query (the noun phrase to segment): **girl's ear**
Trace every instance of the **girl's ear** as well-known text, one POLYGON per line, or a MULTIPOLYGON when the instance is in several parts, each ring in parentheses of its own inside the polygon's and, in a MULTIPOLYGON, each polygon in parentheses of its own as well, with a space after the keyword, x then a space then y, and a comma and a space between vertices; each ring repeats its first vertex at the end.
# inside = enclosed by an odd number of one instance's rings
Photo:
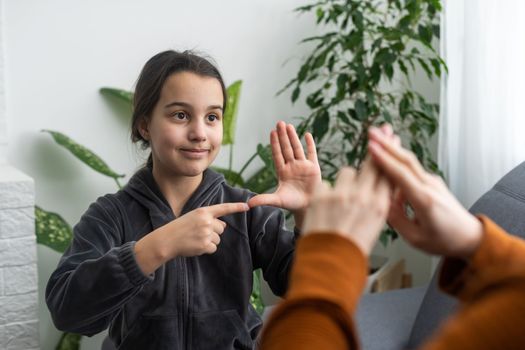
POLYGON ((144 140, 149 141, 149 137, 148 124, 147 118, 142 118, 139 124, 139 131, 144 140))

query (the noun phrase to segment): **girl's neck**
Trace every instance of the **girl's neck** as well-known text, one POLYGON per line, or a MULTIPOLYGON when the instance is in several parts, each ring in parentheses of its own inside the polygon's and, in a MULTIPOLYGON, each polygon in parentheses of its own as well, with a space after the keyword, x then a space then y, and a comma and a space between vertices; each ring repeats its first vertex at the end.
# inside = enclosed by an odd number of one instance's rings
POLYGON ((168 202, 173 212, 176 217, 180 216, 182 209, 190 197, 196 190, 202 181, 203 175, 202 173, 196 176, 185 176, 167 175, 155 168, 154 168, 152 172, 155 180, 160 190, 168 202))

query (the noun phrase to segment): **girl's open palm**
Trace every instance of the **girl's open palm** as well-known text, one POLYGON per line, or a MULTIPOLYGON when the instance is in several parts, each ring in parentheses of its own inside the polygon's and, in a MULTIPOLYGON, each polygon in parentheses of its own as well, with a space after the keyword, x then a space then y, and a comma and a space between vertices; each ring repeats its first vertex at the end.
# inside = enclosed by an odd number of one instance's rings
POLYGON ((292 211, 294 214, 304 210, 308 205, 316 187, 321 181, 321 173, 317 157, 315 143, 310 133, 306 133, 305 137, 306 145, 306 155, 294 127, 290 124, 287 125, 281 121, 277 124, 277 130, 272 130, 270 137, 271 143, 272 154, 278 179, 278 186, 275 192, 271 194, 261 194, 251 198, 248 203, 250 207, 265 205, 275 206, 292 211))

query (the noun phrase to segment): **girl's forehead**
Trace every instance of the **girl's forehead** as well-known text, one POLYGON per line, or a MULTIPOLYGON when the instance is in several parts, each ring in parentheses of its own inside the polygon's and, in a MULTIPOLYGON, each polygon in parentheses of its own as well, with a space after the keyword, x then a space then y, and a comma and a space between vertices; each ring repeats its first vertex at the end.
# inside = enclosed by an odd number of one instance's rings
POLYGON ((186 100, 183 102, 200 101, 205 101, 208 103, 222 105, 223 103, 223 95, 222 86, 217 78, 199 75, 191 72, 178 72, 168 77, 162 89, 161 98, 170 100, 175 99, 181 99, 186 100))
POLYGON ((170 75, 163 86, 169 89, 173 89, 182 90, 182 91, 200 88, 201 89, 203 88, 207 90, 217 92, 222 95, 222 88, 220 83, 218 79, 214 77, 205 76, 199 75, 195 73, 189 72, 180 72, 170 75))

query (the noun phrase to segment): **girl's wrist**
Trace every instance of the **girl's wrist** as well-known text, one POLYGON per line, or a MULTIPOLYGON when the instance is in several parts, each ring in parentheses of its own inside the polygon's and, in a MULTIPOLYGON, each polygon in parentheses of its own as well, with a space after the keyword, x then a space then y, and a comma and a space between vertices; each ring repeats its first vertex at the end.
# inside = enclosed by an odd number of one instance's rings
POLYGON ((145 237, 140 240, 134 245, 134 249, 135 259, 137 263, 144 275, 149 275, 153 273, 161 264, 160 260, 152 249, 150 240, 145 237))
POLYGON ((302 231, 304 220, 306 209, 300 209, 302 210, 293 211, 292 213, 294 217, 295 227, 300 231, 302 231))
POLYGON ((144 237, 137 242, 134 249, 137 262, 145 275, 148 275, 152 273, 170 259, 173 253, 168 250, 170 248, 163 237, 164 232, 163 228, 159 228, 144 237))
POLYGON ((173 222, 161 227, 156 230, 154 240, 155 240, 154 249, 157 255, 163 264, 168 261, 173 259, 180 254, 177 250, 178 244, 177 240, 178 236, 172 233, 177 231, 172 228, 173 222))

